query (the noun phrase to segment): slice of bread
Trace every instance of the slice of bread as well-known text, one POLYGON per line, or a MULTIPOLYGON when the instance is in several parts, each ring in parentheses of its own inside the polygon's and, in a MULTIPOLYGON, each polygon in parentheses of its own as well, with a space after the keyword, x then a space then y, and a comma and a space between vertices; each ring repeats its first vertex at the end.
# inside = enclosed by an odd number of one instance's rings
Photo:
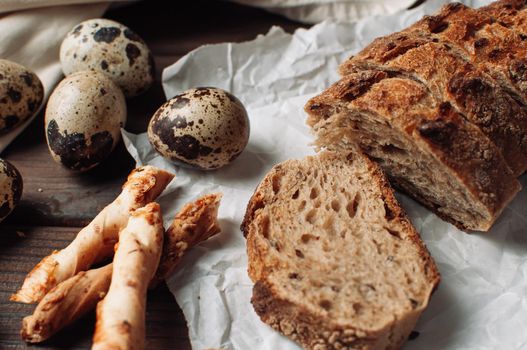
POLYGON ((419 236, 398 204, 384 174, 374 162, 358 151, 345 156, 326 152, 300 160, 290 160, 275 166, 259 185, 251 199, 241 228, 246 236, 250 278, 255 282, 252 301, 255 310, 262 320, 308 349, 396 349, 406 341, 418 318, 428 304, 430 296, 440 281, 438 270, 419 236))

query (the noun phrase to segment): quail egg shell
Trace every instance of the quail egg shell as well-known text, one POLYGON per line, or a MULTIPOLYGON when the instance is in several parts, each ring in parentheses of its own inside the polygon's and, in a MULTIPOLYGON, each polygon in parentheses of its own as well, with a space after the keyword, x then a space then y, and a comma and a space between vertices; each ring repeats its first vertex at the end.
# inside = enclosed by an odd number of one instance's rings
POLYGON ((126 106, 124 97, 118 86, 102 73, 91 71, 76 72, 62 80, 50 96, 45 113, 45 127, 48 147, 54 159, 69 169, 79 171, 85 171, 97 165, 109 155, 120 139, 120 128, 126 123, 126 106))
POLYGON ((174 97, 159 108, 150 121, 148 129, 148 136, 151 144, 162 156, 178 164, 207 170, 219 168, 233 161, 244 149, 248 141, 250 129, 247 113, 241 102, 234 96, 228 92, 217 88, 194 88, 174 97))
POLYGON ((0 59, 0 133, 8 132, 36 113, 42 103, 43 97, 43 87, 41 82, 37 75, 25 67, 10 60, 0 59))
POLYGON ((63 71, 66 76, 78 71, 93 70, 101 72, 111 77, 114 82, 119 85, 127 97, 139 95, 148 89, 154 81, 154 62, 150 51, 145 42, 135 33, 127 27, 117 22, 106 19, 98 18, 84 21, 73 28, 66 36, 61 45, 60 52, 60 59, 63 71))
POLYGON ((22 194, 23 184, 22 178, 18 170, 10 163, 4 160, 0 159, 0 222, 8 216, 18 203, 22 194))

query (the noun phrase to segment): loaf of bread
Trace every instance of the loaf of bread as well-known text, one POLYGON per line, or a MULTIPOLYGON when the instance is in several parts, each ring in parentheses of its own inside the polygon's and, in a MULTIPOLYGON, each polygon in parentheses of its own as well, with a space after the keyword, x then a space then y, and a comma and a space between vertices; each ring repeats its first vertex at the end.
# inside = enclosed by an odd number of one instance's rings
POLYGON ((459 3, 447 4, 436 16, 427 16, 403 31, 379 38, 340 66, 341 80, 318 96, 310 100, 306 106, 309 124, 317 135, 317 146, 345 152, 357 146, 380 163, 393 183, 445 219, 465 230, 488 230, 504 208, 519 190, 520 186, 516 178, 527 170, 527 36, 524 32, 527 28, 527 9, 523 9, 524 1, 497 1, 476 11, 459 3))
POLYGON ((249 275, 254 282, 252 305, 262 320, 308 349, 320 350, 343 349, 397 349, 405 342, 439 282, 438 270, 417 233, 398 204, 381 169, 361 152, 345 155, 321 151, 318 155, 300 160, 290 160, 275 166, 262 181, 250 200, 242 227, 247 239, 249 275))

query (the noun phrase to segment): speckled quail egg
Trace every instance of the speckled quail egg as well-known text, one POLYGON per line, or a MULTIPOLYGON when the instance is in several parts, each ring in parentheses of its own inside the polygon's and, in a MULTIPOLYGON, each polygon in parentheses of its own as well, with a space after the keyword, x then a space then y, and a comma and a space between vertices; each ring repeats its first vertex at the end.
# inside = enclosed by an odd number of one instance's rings
POLYGON ((148 128, 148 135, 150 143, 162 156, 178 164, 207 170, 219 168, 233 161, 243 150, 247 144, 250 130, 247 113, 241 102, 234 96, 228 92, 217 88, 194 88, 174 97, 159 108, 150 121, 148 128))
POLYGON ((23 184, 22 178, 18 170, 10 163, 4 160, 0 159, 0 221, 7 217, 18 203, 22 194, 23 184))
POLYGON ((60 52, 60 59, 63 71, 66 76, 77 71, 88 70, 95 70, 106 74, 121 88, 127 97, 139 95, 148 89, 154 81, 154 62, 150 50, 142 39, 127 27, 117 22, 99 18, 85 21, 74 27, 66 36, 61 45, 60 52))
POLYGON ((55 160, 71 170, 84 171, 96 166, 109 155, 120 139, 120 128, 126 123, 126 106, 123 94, 117 85, 102 73, 91 71, 84 71, 72 74, 60 82, 50 97, 47 106, 45 116, 45 127, 48 146, 52 155, 55 160))
POLYGON ((0 59, 0 133, 9 131, 36 113, 42 102, 43 98, 43 87, 41 82, 37 75, 30 70, 21 65, 8 60, 0 59))

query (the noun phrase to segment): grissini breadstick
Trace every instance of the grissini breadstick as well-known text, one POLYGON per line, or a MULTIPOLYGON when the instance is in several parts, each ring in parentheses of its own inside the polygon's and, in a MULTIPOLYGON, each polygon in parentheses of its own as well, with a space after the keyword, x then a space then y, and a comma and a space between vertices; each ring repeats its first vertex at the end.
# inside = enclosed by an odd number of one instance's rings
POLYGON ((156 271, 161 257, 164 231, 159 204, 151 203, 144 207, 136 210, 131 214, 127 226, 120 234, 118 247, 114 255, 111 283, 107 295, 97 306, 97 316, 92 349, 99 350, 131 350, 144 348, 145 332, 145 312, 147 288, 156 271))
POLYGON ((21 336, 26 342, 33 343, 41 342, 47 339, 65 326, 94 308, 97 304, 105 295, 108 290, 111 281, 112 269, 112 263, 100 268, 81 272, 76 275, 60 283, 49 292, 45 296, 38 305, 33 314, 33 315, 23 318, 21 336))
POLYGON ((73 241, 67 247, 44 258, 28 275, 19 291, 11 297, 11 301, 31 303, 40 301, 46 293, 59 283, 87 269, 93 264, 111 256, 120 231, 125 227, 131 212, 136 209, 142 207, 156 198, 164 189, 175 175, 149 165, 135 169, 129 176, 121 193, 112 203, 107 206, 94 218, 90 224, 81 230, 73 241))
POLYGON ((196 202, 186 204, 176 215, 170 227, 166 232, 161 261, 155 276, 150 285, 155 286, 159 281, 164 279, 172 273, 179 263, 184 254, 195 245, 203 241, 220 232, 220 228, 217 219, 218 210, 222 193, 206 194, 195 201, 196 202))
MULTIPOLYGON (((110 263, 103 268, 89 271, 83 274, 82 278, 78 278, 79 274, 59 284, 42 299, 33 314, 24 318, 21 334, 24 341, 34 343, 44 341, 63 328, 93 308, 96 304, 106 293, 110 284, 112 267, 110 263), (58 301, 56 295, 60 295, 62 300, 58 301), (70 315, 68 318, 63 315, 70 315)), ((182 256, 192 247, 220 232, 217 220, 217 213, 221 197, 220 193, 203 196, 191 203, 186 204, 176 215, 169 229, 165 232, 162 257, 156 273, 157 281, 161 278, 169 276, 162 270, 171 272, 178 266, 182 256)))

